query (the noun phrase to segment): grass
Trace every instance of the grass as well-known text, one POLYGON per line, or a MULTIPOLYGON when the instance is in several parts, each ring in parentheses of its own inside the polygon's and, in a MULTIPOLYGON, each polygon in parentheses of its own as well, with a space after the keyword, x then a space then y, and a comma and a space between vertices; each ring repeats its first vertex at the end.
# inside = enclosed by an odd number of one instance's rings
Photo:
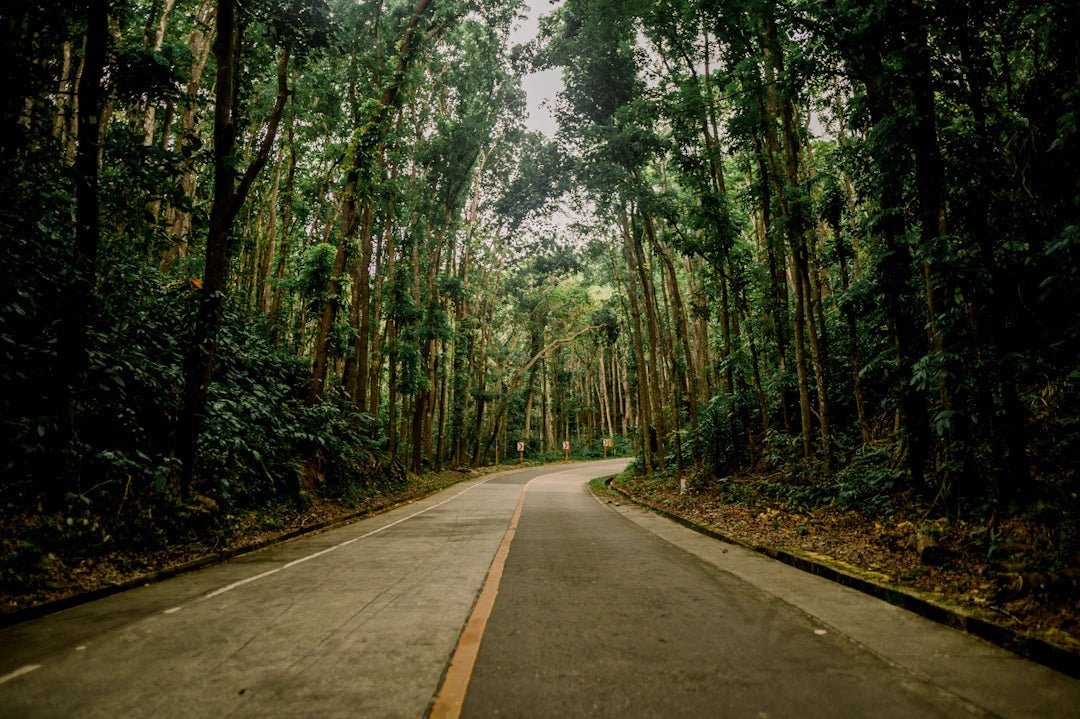
POLYGON ((612 498, 618 498, 620 495, 609 487, 607 482, 611 477, 598 477, 589 481, 588 485, 592 493, 597 497, 601 499, 612 498))

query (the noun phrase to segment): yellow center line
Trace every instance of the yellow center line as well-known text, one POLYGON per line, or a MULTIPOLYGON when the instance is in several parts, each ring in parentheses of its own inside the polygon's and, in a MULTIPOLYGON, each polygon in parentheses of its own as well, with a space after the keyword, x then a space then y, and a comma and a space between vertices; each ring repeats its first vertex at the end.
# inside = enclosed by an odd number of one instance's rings
POLYGON ((456 719, 460 716, 487 622, 491 615, 505 565, 521 514, 528 488, 538 477, 527 482, 523 487, 507 530, 497 550, 478 598, 461 634, 440 688, 434 700, 428 716, 432 719, 456 719))

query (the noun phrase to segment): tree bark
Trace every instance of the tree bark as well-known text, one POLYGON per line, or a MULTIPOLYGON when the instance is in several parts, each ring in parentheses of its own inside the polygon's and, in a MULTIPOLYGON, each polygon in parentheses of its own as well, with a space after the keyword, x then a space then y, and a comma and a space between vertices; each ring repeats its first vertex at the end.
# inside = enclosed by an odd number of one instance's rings
POLYGON ((46 499, 50 507, 60 507, 67 493, 79 490, 82 463, 78 449, 79 398, 82 393, 82 382, 89 356, 87 329, 91 304, 93 300, 101 232, 99 204, 101 113, 104 98, 102 83, 105 74, 108 44, 108 0, 90 0, 87 6, 87 27, 83 68, 77 84, 78 92, 77 130, 74 143, 75 215, 72 278, 58 337, 58 399, 55 479, 49 486, 46 499))
POLYGON ((190 493, 195 473, 196 444, 202 425, 228 286, 231 235, 235 219, 247 196, 255 179, 267 162, 276 137, 288 94, 286 81, 289 49, 284 47, 278 69, 279 82, 277 99, 257 152, 238 182, 235 158, 237 105, 236 98, 242 41, 242 26, 236 15, 236 0, 217 0, 217 36, 214 47, 217 70, 215 86, 214 165, 215 188, 206 247, 206 259, 195 329, 185 363, 185 384, 183 406, 174 440, 175 454, 180 463, 180 492, 183 497, 190 493))
POLYGON ((638 228, 636 226, 636 214, 631 216, 626 236, 629 240, 629 251, 634 257, 634 269, 637 273, 640 284, 645 313, 649 344, 648 367, 651 379, 646 388, 652 395, 651 400, 655 425, 655 452, 657 464, 662 472, 665 467, 665 444, 667 436, 667 429, 661 397, 663 380, 658 362, 658 356, 661 352, 659 313, 656 306, 656 293, 645 257, 638 228))
MULTIPOLYGON (((153 43, 149 42, 149 33, 144 39, 144 49, 150 49, 154 52, 159 52, 162 48, 170 14, 174 7, 176 0, 164 0, 161 10, 155 25, 153 43)), ((151 101, 147 106, 145 116, 143 120, 143 145, 147 147, 153 145, 155 132, 155 122, 157 106, 151 101)), ((150 30, 151 15, 148 19, 147 30, 150 30)))
MULTIPOLYGON (((384 88, 378 104, 372 113, 364 119, 363 124, 353 130, 353 156, 342 193, 343 201, 341 236, 334 264, 334 278, 341 278, 346 266, 347 248, 359 226, 358 192, 363 168, 370 162, 378 144, 384 138, 384 126, 389 112, 399 109, 407 73, 421 44, 417 34, 420 23, 432 9, 434 0, 418 0, 396 46, 399 54, 395 69, 384 88)), ((321 396, 326 380, 328 343, 340 304, 340 281, 332 279, 331 291, 322 306, 315 342, 315 354, 307 402, 314 403, 321 396)))
MULTIPOLYGON (((189 42, 193 58, 187 89, 185 106, 181 119, 179 134, 176 141, 175 151, 185 157, 179 185, 185 196, 194 202, 197 178, 194 154, 187 149, 196 138, 200 86, 204 70, 215 44, 215 34, 211 29, 217 10, 215 0, 203 0, 193 21, 189 42)), ((170 272, 176 260, 185 256, 192 228, 190 209, 171 205, 166 212, 167 231, 173 241, 163 254, 159 269, 166 274, 170 272)))

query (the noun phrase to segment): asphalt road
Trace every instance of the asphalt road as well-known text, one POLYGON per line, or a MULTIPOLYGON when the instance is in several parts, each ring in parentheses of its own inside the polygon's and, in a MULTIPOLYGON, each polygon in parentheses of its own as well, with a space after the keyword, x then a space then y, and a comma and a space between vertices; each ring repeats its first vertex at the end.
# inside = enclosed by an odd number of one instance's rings
POLYGON ((421 717, 430 711, 436 716, 501 717, 791 717, 1078 716, 1080 682, 866 596, 762 557, 712 540, 636 508, 596 500, 585 487, 587 479, 619 471, 623 460, 515 471, 468 482, 391 512, 0 631, 0 717, 421 717))

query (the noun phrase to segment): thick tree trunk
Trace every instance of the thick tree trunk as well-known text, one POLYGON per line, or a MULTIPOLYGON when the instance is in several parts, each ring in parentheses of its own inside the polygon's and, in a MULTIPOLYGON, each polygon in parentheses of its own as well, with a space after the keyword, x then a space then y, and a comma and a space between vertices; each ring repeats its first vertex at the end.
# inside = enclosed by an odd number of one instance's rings
POLYGON ((206 247, 206 259, 195 331, 185 363, 185 384, 183 405, 175 438, 175 455, 179 459, 181 475, 180 489, 182 496, 190 493, 195 471, 196 448, 214 365, 214 360, 228 286, 230 242, 234 221, 257 176, 266 164, 273 146, 288 94, 286 83, 289 49, 283 50, 278 69, 278 96, 256 154, 237 183, 236 152, 236 93, 240 60, 242 27, 237 18, 235 0, 219 0, 217 10, 217 37, 214 48, 217 65, 214 132, 215 188, 206 247))
POLYGON ((184 401, 176 438, 176 455, 180 462, 181 477, 180 492, 185 497, 189 494, 195 473, 196 444, 202 425, 205 403, 209 389, 228 280, 229 242, 236 211, 236 167, 233 158, 236 144, 235 97, 241 40, 241 26, 237 20, 235 0, 218 0, 216 15, 216 36, 214 51, 217 68, 215 91, 214 131, 215 187, 206 247, 206 259, 194 336, 186 359, 184 401))
POLYGON ((649 346, 648 361, 648 368, 651 379, 646 388, 652 395, 651 400, 653 411, 652 419, 655 425, 655 454, 657 465, 662 472, 665 467, 665 444, 667 436, 667 426, 663 411, 662 392, 663 379, 659 363, 659 356, 662 351, 659 316, 656 304, 656 294, 649 268, 636 224, 636 215, 631 215, 627 236, 630 241, 629 250, 634 256, 634 269, 637 273, 640 285, 645 312, 649 346))
POLYGON ((82 466, 78 450, 78 404, 89 352, 87 330, 94 291, 101 231, 99 207, 100 140, 101 134, 100 115, 104 97, 102 83, 105 73, 108 42, 108 0, 92 0, 88 3, 85 54, 77 88, 78 95, 77 130, 74 143, 75 209, 72 280, 58 337, 58 435, 56 439, 56 477, 49 487, 46 499, 51 507, 60 507, 67 493, 78 490, 82 466))
POLYGON ((646 475, 651 474, 654 465, 653 456, 654 451, 652 438, 653 426, 652 421, 653 413, 652 396, 649 390, 649 382, 644 353, 644 333, 642 328, 640 306, 635 279, 634 260, 635 254, 631 250, 630 232, 627 219, 623 215, 622 230, 626 250, 627 270, 626 287, 632 331, 631 342, 634 355, 637 384, 637 409, 641 453, 646 475))

